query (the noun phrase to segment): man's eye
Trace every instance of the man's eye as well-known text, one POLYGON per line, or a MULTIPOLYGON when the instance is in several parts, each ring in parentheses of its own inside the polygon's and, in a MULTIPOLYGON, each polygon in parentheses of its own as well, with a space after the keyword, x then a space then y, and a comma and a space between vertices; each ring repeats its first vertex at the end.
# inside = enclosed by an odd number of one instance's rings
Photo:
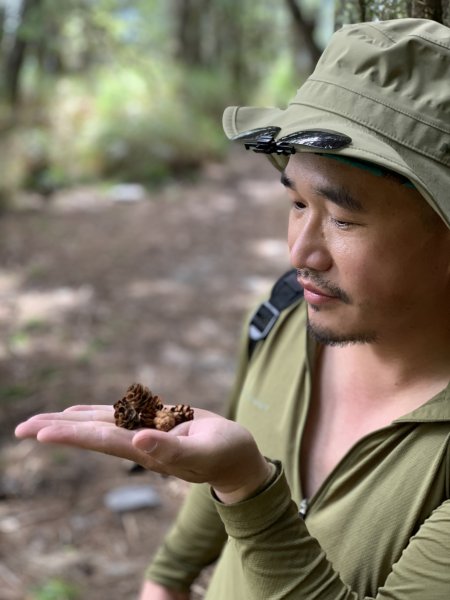
POLYGON ((343 229, 347 229, 354 225, 354 223, 349 222, 341 220, 335 219, 333 218, 332 220, 333 222, 338 228, 343 229))
POLYGON ((299 210, 301 210, 305 208, 305 204, 303 202, 299 201, 293 201, 292 205, 294 209, 299 210))

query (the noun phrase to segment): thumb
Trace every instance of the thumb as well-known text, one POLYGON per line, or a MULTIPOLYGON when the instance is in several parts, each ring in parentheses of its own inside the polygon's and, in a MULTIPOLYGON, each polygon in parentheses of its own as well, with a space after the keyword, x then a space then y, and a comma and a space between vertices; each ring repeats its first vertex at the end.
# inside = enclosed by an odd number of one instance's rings
POLYGON ((182 450, 182 446, 178 437, 169 433, 156 430, 147 429, 136 433, 132 439, 133 446, 151 456, 152 459, 162 463, 170 463, 178 460, 181 456, 182 450))

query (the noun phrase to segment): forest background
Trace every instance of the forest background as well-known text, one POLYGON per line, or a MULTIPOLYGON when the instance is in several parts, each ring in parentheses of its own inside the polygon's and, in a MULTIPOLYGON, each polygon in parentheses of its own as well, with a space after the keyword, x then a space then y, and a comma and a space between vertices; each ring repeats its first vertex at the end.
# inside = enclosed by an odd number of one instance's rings
POLYGON ((146 185, 158 183, 175 174, 190 174, 207 160, 223 157, 226 145, 218 125, 224 105, 233 104, 284 104, 311 71, 332 31, 344 23, 409 15, 449 20, 448 0, 278 0, 166 0, 0 0, 0 202, 5 203, 19 189, 34 190, 46 196, 61 188, 93 180, 142 182, 146 185))
MULTIPOLYGON (((175 516, 188 487, 178 481, 135 471, 126 461, 13 439, 14 424, 37 412, 58 410, 75 403, 114 403, 134 379, 147 384, 171 403, 183 402, 221 412, 233 379, 237 341, 243 315, 288 265, 285 238, 286 208, 277 178, 268 162, 239 148, 231 148, 220 127, 222 111, 229 104, 284 105, 311 71, 333 30, 348 22, 413 16, 432 18, 450 24, 449 0, 25 0, 0 0, 0 600, 135 600, 145 566, 175 516), (111 506, 110 493, 121 492, 123 502, 135 488, 153 495, 153 506, 117 509, 111 506)), ((209 573, 194 584, 193 598, 202 599, 209 573)))

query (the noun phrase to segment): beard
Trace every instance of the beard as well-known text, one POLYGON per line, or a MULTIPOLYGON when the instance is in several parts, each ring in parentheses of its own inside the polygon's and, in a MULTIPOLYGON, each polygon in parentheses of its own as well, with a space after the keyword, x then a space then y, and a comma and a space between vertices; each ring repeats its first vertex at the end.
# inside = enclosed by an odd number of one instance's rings
MULTIPOLYGON (((367 331, 343 333, 339 333, 329 328, 321 327, 312 323, 308 314, 307 329, 311 337, 321 344, 331 346, 343 346, 351 344, 363 344, 374 343, 378 340, 375 333, 367 331)), ((306 281, 310 281, 316 284, 319 288, 340 300, 344 304, 349 305, 353 305, 353 299, 343 289, 329 281, 324 279, 321 275, 313 270, 304 268, 306 269, 297 269, 298 277, 306 281)), ((313 304, 308 304, 308 307, 314 312, 319 313, 321 309, 313 304)))
POLYGON ((313 324, 308 317, 307 326, 308 334, 317 342, 323 345, 332 346, 337 346, 341 347, 353 344, 368 344, 377 342, 377 338, 376 334, 372 332, 346 333, 338 333, 328 328, 324 328, 313 324))

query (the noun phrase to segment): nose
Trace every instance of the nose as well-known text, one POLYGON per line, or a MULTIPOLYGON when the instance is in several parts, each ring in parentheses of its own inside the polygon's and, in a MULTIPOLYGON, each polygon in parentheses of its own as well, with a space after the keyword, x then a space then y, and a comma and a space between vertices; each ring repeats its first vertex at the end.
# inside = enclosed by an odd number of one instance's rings
POLYGON ((332 264, 332 258, 324 234, 321 221, 318 215, 309 214, 311 215, 305 215, 300 219, 294 219, 289 222, 288 241, 291 262, 292 266, 298 269, 310 269, 315 271, 324 272, 330 269, 332 264))

